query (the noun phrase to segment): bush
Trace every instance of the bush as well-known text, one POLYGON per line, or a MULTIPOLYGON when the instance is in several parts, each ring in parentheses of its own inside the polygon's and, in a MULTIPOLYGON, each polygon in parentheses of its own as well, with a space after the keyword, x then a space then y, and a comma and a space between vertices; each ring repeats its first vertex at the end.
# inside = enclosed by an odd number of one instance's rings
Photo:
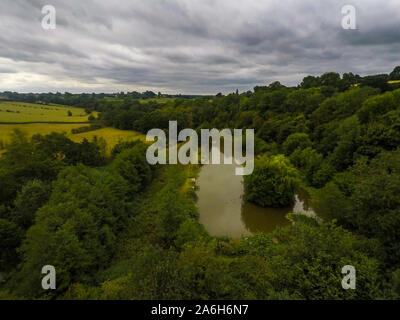
POLYGON ((15 264, 17 260, 17 256, 16 249, 20 244, 23 234, 22 232, 15 223, 9 221, 4 219, 0 219, 0 264, 2 267, 2 271, 4 271, 4 268, 7 269, 15 264))
POLYGON ((18 195, 14 203, 15 208, 12 217, 13 221, 20 227, 26 229, 32 225, 34 221, 36 211, 45 204, 48 200, 51 192, 51 188, 49 184, 38 180, 33 180, 24 185, 18 195))
POLYGON ((270 157, 264 156, 255 161, 255 168, 252 174, 244 177, 245 198, 249 201, 264 207, 276 207, 287 206, 293 203, 295 198, 295 191, 298 186, 298 171, 293 167, 288 159, 282 155, 278 155, 270 157))
POLYGON ((93 131, 100 129, 102 126, 98 124, 93 124, 89 126, 85 126, 77 128, 71 129, 71 133, 73 134, 77 134, 82 133, 93 131))
POLYGON ((151 181, 151 169, 146 159, 145 152, 145 147, 143 143, 139 143, 135 147, 126 150, 119 154, 113 162, 111 168, 118 172, 122 177, 130 183, 131 188, 133 192, 137 192, 142 191, 145 186, 151 181))
POLYGON ((184 231, 179 229, 183 222, 195 214, 194 208, 192 207, 191 202, 186 201, 180 194, 179 191, 167 187, 159 193, 156 207, 157 219, 157 228, 159 236, 166 241, 174 240, 180 230, 181 236, 178 244, 184 244, 181 242, 184 231))
POLYGON ((50 294, 43 291, 40 284, 41 275, 40 271, 43 265, 53 265, 57 271, 57 292, 50 293, 56 295, 64 292, 74 283, 88 283, 93 277, 95 272, 109 264, 115 252, 118 233, 127 222, 128 214, 127 210, 128 206, 127 200, 128 188, 127 183, 119 176, 78 165, 74 167, 68 167, 60 173, 58 179, 54 184, 53 192, 48 203, 39 209, 35 218, 35 224, 27 231, 25 240, 20 249, 24 263, 11 284, 15 291, 25 297, 37 297, 50 294))
POLYGON ((186 243, 199 241, 207 238, 207 233, 204 227, 204 226, 194 219, 190 218, 188 219, 187 219, 181 224, 176 236, 175 244, 178 248, 182 248, 186 243))
POLYGON ((376 120, 377 117, 397 108, 399 102, 396 95, 391 92, 387 92, 381 95, 371 97, 364 102, 361 108, 358 112, 358 116, 362 124, 366 123, 372 120, 376 120))
POLYGON ((141 143, 140 140, 134 140, 132 141, 120 141, 115 145, 111 151, 111 156, 114 158, 125 150, 127 149, 131 149, 132 148, 138 144, 141 143))
POLYGON ((296 149, 304 149, 310 147, 311 147, 311 141, 306 133, 295 133, 288 136, 288 137, 284 143, 283 142, 282 148, 286 156, 288 156, 292 154, 296 149))

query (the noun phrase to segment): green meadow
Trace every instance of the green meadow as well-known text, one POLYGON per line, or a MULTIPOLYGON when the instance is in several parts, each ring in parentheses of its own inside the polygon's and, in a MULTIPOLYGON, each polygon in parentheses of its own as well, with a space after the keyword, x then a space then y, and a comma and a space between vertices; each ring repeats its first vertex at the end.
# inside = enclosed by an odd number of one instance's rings
MULTIPOLYGON (((59 105, 44 105, 21 102, 16 102, 0 101, 0 156, 9 142, 11 133, 16 129, 20 129, 30 137, 36 134, 47 135, 53 132, 64 133, 72 140, 76 142, 80 142, 85 138, 90 141, 96 136, 104 138, 107 143, 107 151, 110 151, 119 141, 138 140, 136 139, 145 140, 145 135, 133 131, 121 130, 109 127, 77 134, 72 134, 71 130, 86 126, 88 126, 88 116, 83 108, 78 108, 59 105), (70 110, 70 115, 67 114, 70 110)), ((97 116, 96 111, 92 115, 97 116)))
POLYGON ((81 108, 58 105, 45 105, 22 102, 0 101, 0 123, 21 123, 44 122, 88 122, 89 115, 81 108))

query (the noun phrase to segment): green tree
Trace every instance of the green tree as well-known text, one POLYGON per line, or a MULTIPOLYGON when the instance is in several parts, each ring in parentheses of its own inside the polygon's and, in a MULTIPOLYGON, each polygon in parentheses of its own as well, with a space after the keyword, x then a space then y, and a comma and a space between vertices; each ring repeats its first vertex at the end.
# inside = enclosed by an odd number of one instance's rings
MULTIPOLYGON (((168 241, 168 242, 175 239, 182 223, 187 219, 195 215, 193 206, 188 203, 182 196, 179 191, 174 189, 167 186, 166 188, 162 190, 158 196, 158 200, 156 205, 157 223, 158 233, 160 237, 168 241)), ((183 232, 181 229, 181 237, 183 232)))
POLYGON ((379 283, 380 271, 378 261, 368 256, 368 250, 362 249, 362 242, 356 239, 354 235, 333 223, 323 223, 319 225, 311 218, 296 218, 294 214, 291 219, 294 223, 287 227, 278 229, 272 234, 257 234, 242 242, 242 253, 249 255, 263 257, 267 266, 273 276, 273 286, 278 292, 286 291, 289 295, 298 294, 303 299, 375 299, 381 294, 379 283), (343 276, 341 272, 344 265, 353 265, 357 271, 357 290, 343 290, 341 283, 343 276))
POLYGON ((291 163, 292 163, 303 171, 305 175, 306 180, 310 185, 314 185, 314 177, 321 168, 323 161, 323 156, 316 151, 310 147, 304 149, 298 148, 290 157, 291 163))
POLYGON ((253 173, 244 177, 244 182, 245 196, 248 201, 253 202, 264 207, 274 207, 287 206, 293 203, 296 189, 298 186, 298 172, 291 164, 289 160, 282 155, 272 156, 273 157, 264 156, 255 160, 255 167, 253 173))
POLYGON ((150 166, 146 159, 146 146, 142 143, 138 143, 133 148, 127 149, 120 153, 113 161, 111 166, 112 170, 114 170, 130 183, 131 188, 134 193, 140 192, 151 180, 152 175, 150 166))
POLYGON ((308 77, 305 77, 300 85, 302 89, 308 89, 313 87, 317 87, 321 86, 321 81, 319 77, 310 76, 306 76, 308 77))
POLYGON ((16 292, 25 297, 39 297, 44 294, 40 284, 40 271, 43 265, 53 265, 57 271, 57 292, 52 294, 61 294, 67 290, 72 283, 86 283, 92 280, 96 272, 106 267, 115 253, 117 234, 127 222, 127 197, 129 189, 126 182, 119 176, 78 165, 77 167, 70 167, 61 172, 56 182, 49 202, 37 212, 34 225, 27 231, 26 238, 21 248, 22 257, 24 262, 20 271, 13 277, 11 285, 16 292))
POLYGON ((391 72, 389 76, 390 76, 390 80, 400 80, 400 66, 396 66, 398 67, 395 67, 393 71, 391 72))
MULTIPOLYGON (((371 97, 364 102, 361 108, 357 113, 358 117, 363 124, 377 118, 377 117, 397 108, 399 102, 397 97, 394 93, 390 92, 386 92, 385 94, 380 95, 371 97)), ((400 88, 399 91, 400 93, 400 88)))
POLYGON ((285 154, 285 155, 290 156, 296 149, 300 149, 302 150, 311 147, 312 143, 307 133, 295 133, 288 136, 288 137, 284 143, 283 142, 282 148, 285 154))
POLYGON ((175 241, 175 245, 179 248, 181 248, 187 243, 200 241, 204 239, 207 239, 208 235, 203 225, 194 219, 190 218, 184 221, 180 226, 177 232, 177 236, 175 241))
POLYGON ((12 215, 12 220, 19 226, 26 229, 32 225, 34 221, 36 211, 41 207, 47 202, 49 198, 51 193, 51 189, 50 185, 43 182, 39 180, 33 180, 24 185, 15 200, 14 205, 14 209, 12 215))
POLYGON ((339 74, 335 72, 326 72, 328 73, 324 73, 320 78, 321 84, 324 86, 331 86, 335 88, 339 88, 341 79, 339 74))
POLYGON ((140 143, 140 140, 134 140, 132 141, 120 141, 115 145, 111 151, 111 156, 114 158, 125 150, 127 149, 131 149, 132 148, 139 143, 140 143))
POLYGON ((398 195, 400 191, 400 151, 384 152, 380 154, 368 164, 365 160, 357 162, 355 166, 348 171, 335 176, 333 180, 317 193, 312 205, 317 212, 326 217, 337 220, 341 225, 367 237, 378 239, 382 249, 380 253, 388 268, 392 268, 400 262, 400 249, 399 245, 400 233, 400 201, 398 195))
POLYGON ((284 107, 285 111, 295 113, 302 113, 300 112, 308 113, 312 113, 325 98, 320 89, 321 88, 311 88, 309 89, 300 89, 293 91, 289 93, 285 100, 284 107))
POLYGON ((2 267, 2 271, 7 271, 11 268, 15 267, 15 265, 18 261, 18 256, 16 250, 19 246, 23 237, 23 233, 21 229, 14 223, 10 221, 4 219, 0 219, 0 264, 2 267))
POLYGON ((0 203, 7 204, 11 204, 24 184, 31 180, 36 179, 48 182, 56 178, 57 174, 63 168, 63 163, 59 160, 53 158, 44 152, 37 149, 27 138, 27 134, 17 129, 11 134, 11 141, 6 151, 0 159, 0 203))
POLYGON ((357 118, 353 116, 342 121, 341 124, 336 127, 337 144, 333 152, 329 158, 330 162, 335 169, 339 171, 343 171, 353 164, 356 159, 357 153, 356 152, 360 145, 361 133, 361 128, 359 122, 357 118))

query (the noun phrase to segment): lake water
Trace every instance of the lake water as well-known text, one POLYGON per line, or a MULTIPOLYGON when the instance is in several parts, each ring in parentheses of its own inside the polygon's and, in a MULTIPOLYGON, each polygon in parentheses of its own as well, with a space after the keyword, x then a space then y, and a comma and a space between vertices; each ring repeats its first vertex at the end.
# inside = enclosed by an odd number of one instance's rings
POLYGON ((304 190, 300 190, 296 196, 296 200, 293 206, 282 208, 263 208, 243 200, 244 189, 242 181, 244 177, 235 175, 236 164, 222 164, 220 165, 204 165, 201 169, 197 182, 198 190, 198 206, 200 214, 200 221, 211 235, 216 236, 228 236, 237 238, 243 235, 247 235, 257 232, 271 232, 278 226, 284 226, 290 223, 285 217, 289 212, 298 212, 315 217, 315 214, 309 206, 310 198, 308 194, 304 190))

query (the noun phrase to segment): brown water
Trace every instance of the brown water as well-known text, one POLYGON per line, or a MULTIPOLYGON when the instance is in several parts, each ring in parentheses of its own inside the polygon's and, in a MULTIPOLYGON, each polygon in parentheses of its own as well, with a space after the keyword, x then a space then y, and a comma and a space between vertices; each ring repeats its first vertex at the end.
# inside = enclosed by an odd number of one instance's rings
POLYGON ((209 233, 214 236, 228 236, 237 238, 243 235, 247 235, 257 232, 271 232, 278 226, 284 226, 290 223, 285 217, 289 212, 297 212, 312 216, 316 215, 309 206, 309 195, 304 190, 300 190, 296 196, 296 200, 293 206, 282 208, 263 208, 243 200, 244 189, 242 181, 243 177, 235 175, 236 164, 228 165, 222 164, 220 165, 204 165, 201 170, 197 181, 198 191, 198 206, 200 214, 200 221, 206 228, 209 233))

